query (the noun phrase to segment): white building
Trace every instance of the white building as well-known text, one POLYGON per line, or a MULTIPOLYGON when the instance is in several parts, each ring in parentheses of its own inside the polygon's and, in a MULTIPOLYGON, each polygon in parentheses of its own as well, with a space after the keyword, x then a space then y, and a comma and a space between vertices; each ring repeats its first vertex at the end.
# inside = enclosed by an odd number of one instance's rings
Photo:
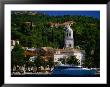
POLYGON ((85 55, 85 51, 83 50, 73 49, 75 50, 71 49, 56 49, 54 56, 54 62, 60 62, 60 59, 63 58, 65 59, 71 56, 75 56, 79 61, 79 62, 81 66, 85 57, 84 53, 85 55))
POLYGON ((13 40, 11 40, 11 52, 14 47, 16 43, 19 44, 19 41, 13 40))
POLYGON ((74 49, 74 44, 73 31, 70 26, 71 25, 67 25, 66 27, 65 34, 65 39, 64 37, 65 42, 64 49, 56 49, 54 55, 54 62, 61 62, 60 59, 63 58, 64 58, 64 59, 69 57, 70 56, 77 56, 75 57, 79 60, 80 64, 81 65, 82 65, 85 55, 85 51, 83 50, 78 49, 74 49))
POLYGON ((65 37, 65 46, 63 47, 68 48, 69 47, 70 48, 74 48, 74 44, 73 31, 69 25, 66 26, 65 37))
POLYGON ((34 62, 36 57, 37 56, 33 56, 29 58, 29 61, 34 62))
POLYGON ((73 55, 73 51, 72 50, 64 49, 56 49, 54 56, 54 62, 59 62, 60 60, 60 58, 67 58, 71 55, 72 56, 73 55))
POLYGON ((79 61, 81 66, 83 63, 83 61, 85 57, 85 51, 83 50, 74 49, 74 55, 79 61))

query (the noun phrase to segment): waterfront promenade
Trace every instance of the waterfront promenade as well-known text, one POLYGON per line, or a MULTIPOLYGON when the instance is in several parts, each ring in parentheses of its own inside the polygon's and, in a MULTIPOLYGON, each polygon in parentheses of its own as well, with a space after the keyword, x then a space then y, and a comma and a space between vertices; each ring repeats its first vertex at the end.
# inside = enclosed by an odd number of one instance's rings
POLYGON ((61 74, 63 75, 52 75, 51 73, 47 72, 44 73, 40 72, 38 73, 25 73, 19 74, 21 73, 15 73, 10 76, 15 77, 100 77, 100 74, 98 72, 96 75, 88 76, 89 75, 85 76, 77 76, 65 75, 61 74))

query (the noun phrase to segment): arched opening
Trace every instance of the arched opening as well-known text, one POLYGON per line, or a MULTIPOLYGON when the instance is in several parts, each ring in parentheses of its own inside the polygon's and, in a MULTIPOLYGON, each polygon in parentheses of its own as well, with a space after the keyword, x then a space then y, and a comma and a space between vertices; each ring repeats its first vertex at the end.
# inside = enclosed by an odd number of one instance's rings
POLYGON ((67 32, 67 36, 68 38, 68 34, 67 32))
POLYGON ((69 36, 71 36, 71 32, 70 31, 69 36))
POLYGON ((69 47, 71 47, 71 44, 69 44, 69 47))

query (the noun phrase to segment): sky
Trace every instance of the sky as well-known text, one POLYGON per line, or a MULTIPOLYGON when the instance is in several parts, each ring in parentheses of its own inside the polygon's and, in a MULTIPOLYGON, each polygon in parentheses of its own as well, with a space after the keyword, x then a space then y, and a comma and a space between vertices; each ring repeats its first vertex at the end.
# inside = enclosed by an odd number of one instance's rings
POLYGON ((100 19, 100 11, 42 11, 46 13, 44 14, 47 14, 51 16, 57 16, 70 15, 76 15, 87 16, 94 17, 100 19))

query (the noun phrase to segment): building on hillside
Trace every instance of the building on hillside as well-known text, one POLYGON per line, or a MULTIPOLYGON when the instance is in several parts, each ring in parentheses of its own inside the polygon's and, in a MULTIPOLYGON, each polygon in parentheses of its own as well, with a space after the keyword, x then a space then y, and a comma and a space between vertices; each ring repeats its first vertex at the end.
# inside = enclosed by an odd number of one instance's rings
MULTIPOLYGON (((70 26, 75 22, 69 21, 69 22, 65 22, 61 24, 62 23, 51 23, 51 26, 57 27, 60 26, 66 26, 64 27, 65 33, 64 44, 64 48, 62 49, 53 49, 52 47, 48 47, 34 48, 23 47, 24 51, 25 49, 24 55, 25 53, 25 57, 30 57, 29 61, 30 59, 30 61, 34 61, 37 56, 39 55, 46 61, 47 61, 51 58, 52 58, 54 62, 61 63, 61 59, 60 61, 61 58, 66 59, 71 56, 76 56, 76 57, 79 61, 81 66, 83 63, 83 61, 85 57, 85 51, 83 50, 77 49, 74 47, 74 43, 73 30, 70 26)), ((14 47, 16 42, 19 44, 19 41, 17 41, 12 40, 11 43, 11 51, 14 47)), ((33 24, 29 22, 29 26, 30 25, 31 25, 33 24)), ((27 25, 28 23, 28 22, 26 23, 27 25)))
POLYGON ((57 62, 58 64, 62 62, 61 61, 60 59, 63 59, 61 58, 66 59, 71 56, 75 56, 79 61, 80 65, 84 64, 83 63, 83 61, 85 57, 84 53, 85 55, 85 51, 84 50, 74 49, 75 50, 71 49, 56 49, 54 55, 54 62, 57 62))
POLYGON ((37 55, 37 53, 36 48, 29 48, 24 51, 25 57, 32 57, 37 55))
POLYGON ((71 55, 72 56, 74 51, 71 49, 72 50, 68 49, 56 49, 54 55, 54 62, 60 62, 60 59, 63 58, 67 58, 71 55))
POLYGON ((43 50, 42 54, 43 52, 43 56, 41 57, 43 57, 45 61, 49 61, 50 57, 53 61, 54 59, 54 49, 51 47, 41 47, 42 51, 43 50))
POLYGON ((73 31, 71 27, 70 28, 71 24, 72 23, 68 24, 69 23, 66 24, 64 30, 65 28, 65 35, 64 42, 65 40, 64 47, 63 49, 56 49, 54 55, 54 62, 61 63, 61 60, 59 59, 64 58, 65 59, 71 56, 75 56, 79 61, 81 66, 83 63, 83 61, 85 57, 85 51, 84 50, 76 49, 75 50, 74 44, 73 31))
POLYGON ((75 49, 74 50, 74 55, 79 61, 80 65, 82 65, 85 58, 85 50, 75 49))
POLYGON ((84 50, 80 50, 80 48, 77 48, 77 50, 74 46, 74 43, 73 30, 70 26, 71 26, 71 21, 70 24, 68 23, 63 23, 63 27, 64 25, 65 24, 65 29, 64 27, 65 31, 64 46, 64 48, 62 49, 54 49, 51 47, 47 47, 35 48, 31 48, 26 50, 25 53, 26 56, 30 56, 30 60, 33 61, 35 57, 39 55, 46 61, 47 61, 51 58, 53 58, 53 61, 56 63, 61 63, 61 60, 59 59, 66 59, 71 56, 75 56, 79 61, 80 65, 84 64, 83 63, 83 61, 85 57, 85 51, 84 50))
POLYGON ((17 40, 11 40, 11 52, 14 47, 16 43, 19 44, 19 41, 17 40))
POLYGON ((26 49, 24 53, 25 55, 25 57, 29 57, 30 59, 28 60, 33 61, 36 59, 34 58, 38 58, 36 57, 40 55, 45 61, 48 61, 51 57, 53 60, 54 56, 53 58, 54 52, 54 51, 52 47, 42 47, 40 48, 30 48, 26 49))
POLYGON ((65 43, 64 48, 74 48, 74 44, 73 31, 68 24, 65 29, 65 43))

